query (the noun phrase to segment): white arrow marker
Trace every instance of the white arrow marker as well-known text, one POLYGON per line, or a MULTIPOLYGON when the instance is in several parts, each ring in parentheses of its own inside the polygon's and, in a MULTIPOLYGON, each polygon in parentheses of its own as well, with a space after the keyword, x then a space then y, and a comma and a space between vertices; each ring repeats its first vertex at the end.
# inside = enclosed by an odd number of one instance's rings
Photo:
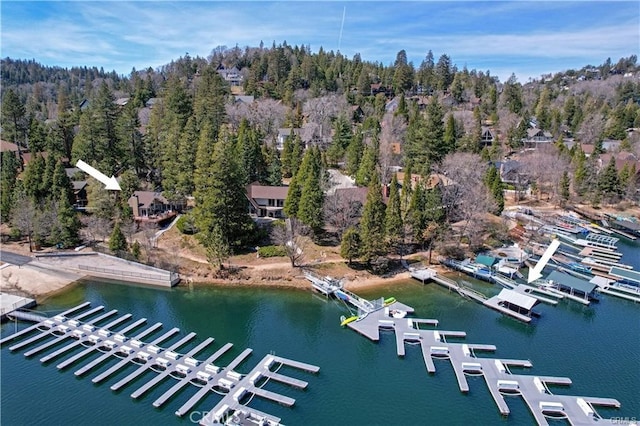
POLYGON ((80 169, 101 182, 105 185, 105 190, 113 190, 120 191, 121 187, 114 176, 110 178, 105 175, 93 167, 81 160, 77 160, 76 166, 80 169))
POLYGON ((560 245, 560 241, 554 238, 538 262, 535 267, 529 270, 528 283, 529 283, 542 277, 541 273, 543 269, 551 258, 560 245))

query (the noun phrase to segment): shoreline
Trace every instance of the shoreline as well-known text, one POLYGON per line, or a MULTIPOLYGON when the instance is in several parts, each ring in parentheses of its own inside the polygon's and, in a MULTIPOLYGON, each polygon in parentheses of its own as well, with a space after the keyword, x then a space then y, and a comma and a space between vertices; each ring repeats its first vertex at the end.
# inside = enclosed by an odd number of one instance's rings
MULTIPOLYGON (((9 265, 2 268, 2 282, 0 289, 7 293, 17 293, 36 299, 38 303, 43 303, 48 299, 71 289, 87 279, 107 282, 111 280, 60 270, 55 270, 33 261, 25 266, 9 265)), ((309 281, 302 276, 300 267, 290 271, 279 271, 273 276, 265 276, 253 275, 250 266, 243 277, 217 278, 210 278, 188 275, 183 275, 180 283, 174 287, 249 287, 258 288, 310 290, 311 286, 309 281)), ((395 283, 412 280, 408 271, 400 271, 388 277, 381 277, 368 274, 352 273, 345 277, 345 288, 349 290, 368 290, 387 286, 395 283)), ((135 283, 117 281, 119 285, 139 285, 135 283)), ((330 267, 324 272, 330 274, 332 269, 339 269, 330 267)), ((138 284, 148 287, 143 283, 138 284)))

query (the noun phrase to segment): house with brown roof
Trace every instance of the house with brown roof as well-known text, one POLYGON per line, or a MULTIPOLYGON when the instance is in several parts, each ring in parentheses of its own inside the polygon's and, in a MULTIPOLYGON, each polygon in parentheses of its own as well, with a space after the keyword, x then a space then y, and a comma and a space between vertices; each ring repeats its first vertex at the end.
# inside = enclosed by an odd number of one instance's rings
POLYGON ((178 212, 182 211, 185 206, 185 201, 168 201, 160 192, 148 191, 135 191, 128 201, 128 205, 132 208, 134 219, 139 222, 144 222, 159 223, 176 216, 178 212))
POLYGON ((283 210, 289 187, 287 186, 267 186, 254 182, 246 187, 246 195, 249 202, 249 212, 252 216, 259 217, 281 218, 285 217, 283 210))

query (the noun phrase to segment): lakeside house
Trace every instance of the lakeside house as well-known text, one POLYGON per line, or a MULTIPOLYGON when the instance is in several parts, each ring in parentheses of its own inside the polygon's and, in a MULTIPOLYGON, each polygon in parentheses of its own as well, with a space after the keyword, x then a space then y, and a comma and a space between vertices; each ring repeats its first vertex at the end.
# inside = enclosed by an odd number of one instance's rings
POLYGON ((284 148, 284 144, 287 138, 293 133, 293 135, 300 135, 301 129, 299 128, 280 128, 277 135, 276 142, 276 148, 281 152, 284 148))
POLYGON ((75 210, 85 210, 88 203, 87 190, 86 192, 87 184, 87 180, 81 180, 79 181, 72 181, 74 201, 73 206, 75 210))
POLYGON ((132 208, 134 220, 140 222, 159 223, 174 217, 185 208, 185 201, 168 201, 160 192, 148 191, 135 191, 128 201, 128 205, 132 208))
POLYGON ((249 202, 249 213, 253 216, 258 217, 281 218, 285 217, 283 210, 289 187, 287 186, 267 186, 254 182, 246 187, 246 195, 249 202))
POLYGON ((235 66, 228 69, 221 66, 217 71, 222 78, 232 87, 241 86, 243 82, 243 76, 239 70, 235 66))

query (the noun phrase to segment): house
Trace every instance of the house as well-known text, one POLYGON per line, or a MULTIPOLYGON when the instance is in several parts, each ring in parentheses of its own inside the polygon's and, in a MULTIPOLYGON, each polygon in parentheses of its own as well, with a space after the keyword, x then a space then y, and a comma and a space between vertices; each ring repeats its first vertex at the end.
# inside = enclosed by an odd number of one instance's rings
POLYGON ((278 134, 276 140, 276 148, 281 151, 284 149, 284 144, 286 140, 292 133, 292 131, 294 135, 300 135, 301 128, 281 128, 279 129, 278 130, 278 134))
POLYGON ((289 187, 287 186, 264 186, 254 182, 246 187, 246 195, 249 202, 249 213, 257 217, 284 218, 285 216, 283 210, 289 187))
POLYGON ((234 102, 237 103, 241 103, 249 105, 253 103, 255 99, 254 96, 244 95, 235 95, 234 98, 234 102))
POLYGON ((232 86, 241 86, 243 81, 243 76, 235 66, 229 69, 222 67, 217 71, 224 80, 232 86))
POLYGON ((122 97, 124 98, 119 98, 115 100, 115 104, 120 107, 123 107, 127 105, 130 99, 129 97, 122 97))
POLYGON ((527 183, 527 179, 522 171, 522 164, 515 160, 507 160, 505 161, 497 162, 493 163, 498 170, 502 182, 515 185, 527 183))
POLYGON ((394 112, 398 109, 399 103, 399 99, 398 97, 394 97, 392 100, 388 101, 385 105, 385 112, 394 112))
POLYGON ((151 98, 150 98, 145 102, 145 106, 151 109, 157 104, 161 101, 161 98, 155 97, 151 98))
POLYGON ((73 187, 74 202, 73 205, 74 209, 79 210, 85 210, 88 201, 86 187, 87 189, 87 183, 86 179, 81 181, 72 181, 73 187))
POLYGON ((481 136, 480 143, 481 147, 490 146, 495 142, 495 136, 494 132, 490 127, 486 126, 482 126, 481 131, 481 136))
POLYGON ((543 130, 537 127, 532 127, 527 130, 527 135, 523 142, 525 145, 534 146, 540 143, 551 143, 553 140, 551 133, 547 131, 543 131, 543 130))
POLYGON ((142 222, 147 222, 158 223, 175 216, 185 208, 185 201, 168 201, 160 192, 146 191, 135 191, 128 201, 128 205, 132 208, 134 220, 142 222))
POLYGON ((381 84, 383 83, 372 83, 370 86, 370 95, 373 96, 374 96, 379 93, 386 93, 386 88, 381 84))
POLYGON ((0 140, 0 151, 3 152, 18 152, 18 146, 14 143, 2 140, 0 140))
POLYGON ((617 151, 619 148, 622 142, 621 140, 605 139, 602 142, 602 147, 606 152, 617 151))

